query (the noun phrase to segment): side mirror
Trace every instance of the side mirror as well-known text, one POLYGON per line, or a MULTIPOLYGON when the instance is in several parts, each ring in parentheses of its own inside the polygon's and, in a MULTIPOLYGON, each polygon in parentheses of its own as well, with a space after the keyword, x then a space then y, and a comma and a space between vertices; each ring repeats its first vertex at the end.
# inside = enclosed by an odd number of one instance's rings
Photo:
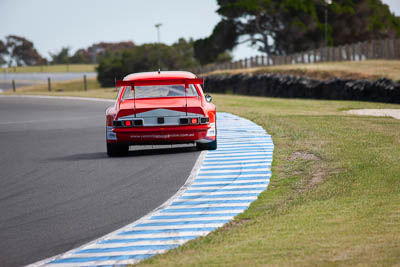
POLYGON ((205 96, 205 100, 210 103, 212 101, 212 97, 210 95, 206 94, 205 96))

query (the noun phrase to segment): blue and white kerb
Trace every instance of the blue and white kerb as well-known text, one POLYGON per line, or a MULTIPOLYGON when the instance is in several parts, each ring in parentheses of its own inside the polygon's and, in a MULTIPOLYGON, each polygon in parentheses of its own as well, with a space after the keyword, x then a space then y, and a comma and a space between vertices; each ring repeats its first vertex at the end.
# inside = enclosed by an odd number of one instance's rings
POLYGON ((176 195, 159 208, 148 215, 129 225, 97 240, 78 248, 52 258, 34 264, 31 266, 108 266, 123 265, 137 262, 176 247, 199 236, 203 236, 233 219, 236 215, 246 210, 262 191, 266 190, 271 176, 271 165, 274 146, 270 137, 263 128, 250 121, 231 114, 223 113, 217 113, 217 128, 218 150, 203 152, 187 182, 176 195))

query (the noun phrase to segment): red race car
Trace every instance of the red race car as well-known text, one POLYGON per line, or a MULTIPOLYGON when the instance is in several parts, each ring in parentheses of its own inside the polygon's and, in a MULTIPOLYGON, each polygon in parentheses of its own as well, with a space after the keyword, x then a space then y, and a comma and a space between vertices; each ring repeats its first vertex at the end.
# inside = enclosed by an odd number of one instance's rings
POLYGON ((202 89, 203 79, 197 77, 190 72, 174 71, 148 72, 131 74, 125 77, 123 81, 116 81, 116 86, 120 88, 115 104, 106 110, 106 134, 107 154, 112 157, 127 154, 130 145, 165 144, 196 143, 197 150, 213 150, 217 149, 216 128, 216 108, 211 102, 211 97, 203 93, 202 89))

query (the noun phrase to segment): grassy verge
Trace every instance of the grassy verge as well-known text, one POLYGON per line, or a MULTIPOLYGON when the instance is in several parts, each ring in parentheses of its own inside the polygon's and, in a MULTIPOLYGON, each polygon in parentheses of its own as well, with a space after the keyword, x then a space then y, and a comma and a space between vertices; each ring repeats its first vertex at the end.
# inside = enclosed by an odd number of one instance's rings
POLYGON ((17 73, 21 73, 42 72, 95 72, 95 69, 96 65, 92 64, 65 64, 61 65, 54 65, 34 66, 12 67, 6 68, 2 68, 2 72, 17 73))
MULTIPOLYGON (((361 117, 342 114, 342 110, 365 108, 400 108, 400 105, 344 101, 330 101, 264 98, 227 95, 213 95, 218 111, 230 112, 252 120, 261 125, 272 135, 275 146, 271 183, 267 191, 263 192, 247 211, 236 217, 234 221, 207 236, 189 242, 183 246, 138 264, 144 266, 150 265, 163 266, 189 265, 202 266, 214 265, 233 266, 260 265, 299 266, 322 265, 329 266, 368 265, 397 265, 400 260, 400 121, 389 118, 361 117)), ((52 95, 63 94, 68 95, 116 97, 113 88, 87 91, 53 92, 52 95)))
POLYGON ((385 60, 367 60, 369 61, 355 62, 335 62, 311 64, 304 64, 288 65, 242 69, 225 71, 217 71, 207 74, 218 74, 223 73, 227 74, 248 73, 252 74, 263 73, 277 73, 288 74, 307 77, 320 80, 325 80, 334 78, 355 79, 359 79, 376 80, 380 78, 388 78, 396 81, 400 79, 400 61, 396 60, 391 61, 385 60))
POLYGON ((400 106, 357 102, 274 99, 225 95, 215 95, 214 99, 219 111, 231 112, 250 119, 261 125, 272 135, 275 145, 273 172, 270 186, 246 212, 240 215, 231 223, 205 237, 192 241, 181 247, 143 262, 140 266, 210 265, 239 266, 258 265, 299 266, 322 265, 392 265, 400 263, 400 165, 397 161, 400 157, 400 122, 389 118, 360 117, 343 115, 342 110, 354 108, 400 108, 400 106))

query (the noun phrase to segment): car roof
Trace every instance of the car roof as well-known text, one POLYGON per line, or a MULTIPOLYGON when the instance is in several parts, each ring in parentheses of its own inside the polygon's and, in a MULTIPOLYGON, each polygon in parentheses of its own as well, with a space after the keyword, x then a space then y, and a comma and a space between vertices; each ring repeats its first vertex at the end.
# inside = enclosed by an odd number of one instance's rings
POLYGON ((197 76, 190 72, 182 71, 162 71, 158 72, 147 72, 135 73, 127 75, 123 80, 126 81, 136 80, 143 79, 147 80, 150 79, 150 80, 155 79, 166 79, 187 78, 197 78, 195 77, 197 76))

